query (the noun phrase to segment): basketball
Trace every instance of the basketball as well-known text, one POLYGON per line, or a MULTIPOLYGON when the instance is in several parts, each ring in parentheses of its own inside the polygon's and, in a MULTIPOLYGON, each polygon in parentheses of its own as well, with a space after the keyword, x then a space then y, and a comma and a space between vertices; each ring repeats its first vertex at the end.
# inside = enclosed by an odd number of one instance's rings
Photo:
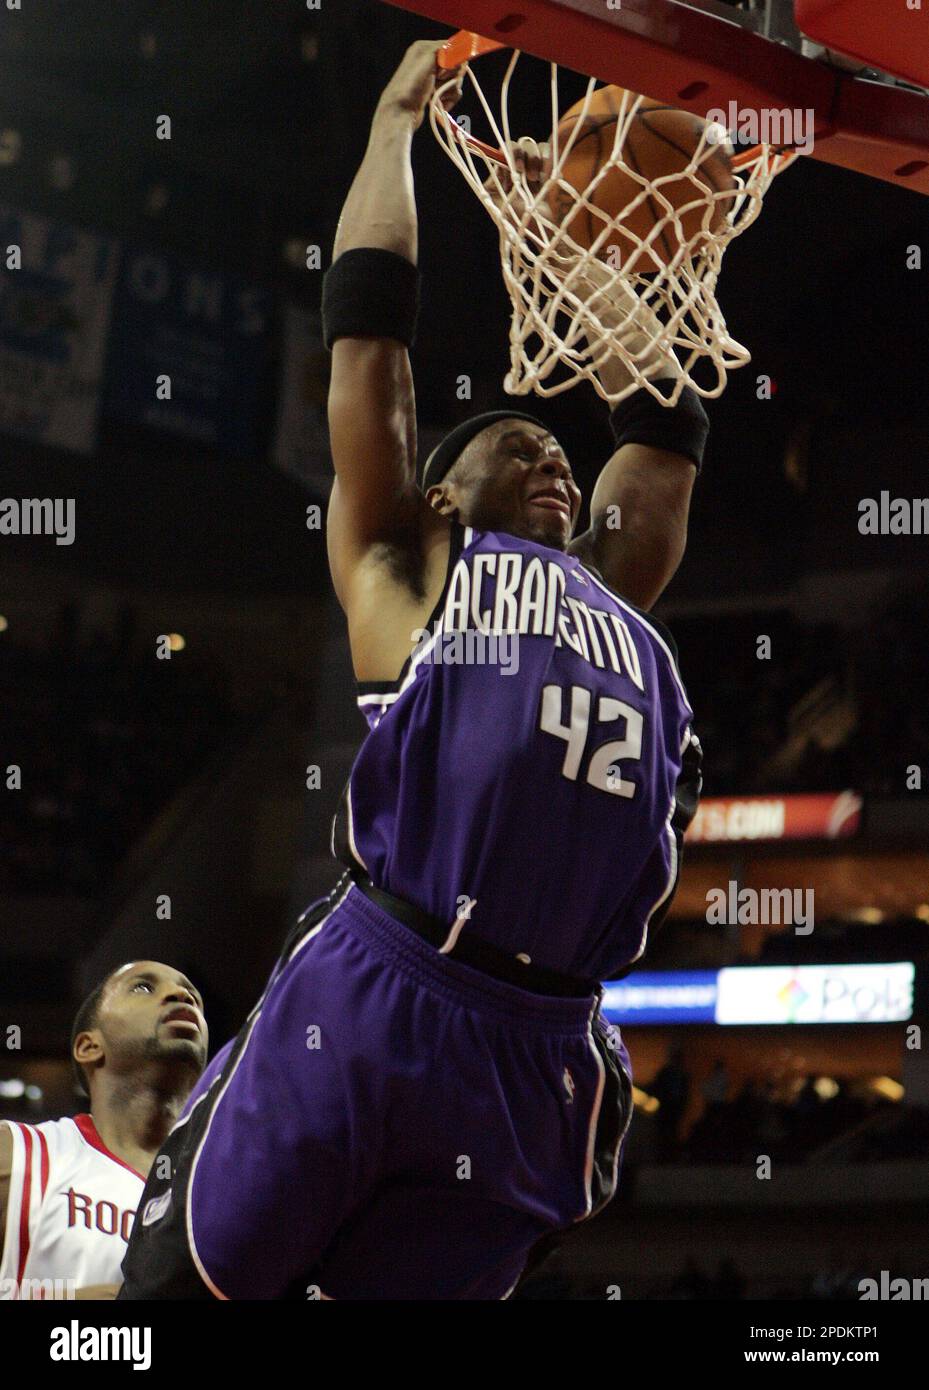
MULTIPOLYGON (((680 238, 671 211, 696 203, 679 218, 685 242, 702 230, 719 231, 734 200, 726 198, 704 203, 703 192, 735 191, 738 186, 732 170, 730 147, 725 143, 707 146, 698 166, 688 176, 683 173, 701 142, 706 123, 693 114, 644 98, 631 122, 620 153, 630 172, 620 165, 609 170, 586 200, 592 207, 577 204, 566 188, 556 188, 550 198, 554 217, 578 244, 587 250, 610 222, 624 231, 605 239, 598 256, 605 261, 613 247, 612 262, 642 271, 658 270, 669 263, 680 248, 680 238), (667 179, 658 193, 649 192, 629 213, 624 211, 646 187, 634 174, 645 180, 667 179), (654 233, 653 240, 641 256, 635 257, 636 247, 654 233), (655 235, 657 223, 665 223, 655 235)), ((558 123, 558 149, 563 152, 573 134, 573 143, 562 166, 562 179, 583 195, 612 154, 625 91, 617 86, 605 86, 593 92, 585 112, 583 100, 572 107, 558 123), (575 135, 576 125, 583 115, 583 126, 575 135)), ((626 114, 635 95, 630 93, 626 114)))

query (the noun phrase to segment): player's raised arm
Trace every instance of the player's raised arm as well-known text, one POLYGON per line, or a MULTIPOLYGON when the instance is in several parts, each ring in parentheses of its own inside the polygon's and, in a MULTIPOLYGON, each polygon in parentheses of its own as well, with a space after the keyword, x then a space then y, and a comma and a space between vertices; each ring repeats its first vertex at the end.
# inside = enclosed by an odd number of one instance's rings
MULTIPOLYGON (((331 447, 336 475, 327 522, 330 565, 337 594, 345 607, 354 570, 373 545, 404 533, 416 535, 415 512, 427 506, 416 486, 416 429, 414 391, 408 353, 414 330, 417 306, 417 217, 411 163, 411 144, 436 85, 439 41, 423 41, 412 45, 378 103, 365 156, 343 208, 324 291, 323 310, 325 339, 333 354, 328 407, 331 447)), ((459 88, 451 88, 448 105, 455 101, 459 88)))

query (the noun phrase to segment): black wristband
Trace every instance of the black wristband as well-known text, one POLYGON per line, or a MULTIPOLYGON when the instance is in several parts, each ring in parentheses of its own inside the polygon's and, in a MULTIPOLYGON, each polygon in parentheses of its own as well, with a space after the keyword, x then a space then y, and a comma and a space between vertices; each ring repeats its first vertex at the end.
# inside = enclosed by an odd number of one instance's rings
POLYGON ((325 346, 330 352, 336 340, 343 337, 394 338, 409 348, 414 340, 419 304, 419 273, 417 267, 402 255, 381 248, 358 248, 342 253, 324 276, 322 300, 322 323, 325 346))
MULTIPOLYGON (((666 450, 682 455, 694 463, 699 474, 702 466, 704 451, 709 429, 709 420, 700 397, 692 387, 685 386, 675 406, 663 405, 644 387, 619 403, 611 413, 610 420, 617 449, 628 443, 636 443, 666 450)), ((655 383, 659 388, 666 387, 662 394, 669 394, 674 384, 670 378, 655 383)))

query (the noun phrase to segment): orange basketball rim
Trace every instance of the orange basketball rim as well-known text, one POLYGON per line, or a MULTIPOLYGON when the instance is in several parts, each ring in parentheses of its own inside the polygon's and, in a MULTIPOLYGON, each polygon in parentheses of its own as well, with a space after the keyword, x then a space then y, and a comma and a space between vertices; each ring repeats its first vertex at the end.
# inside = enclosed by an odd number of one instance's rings
MULTIPOLYGON (((502 42, 485 38, 471 31, 461 30, 449 39, 440 52, 438 60, 441 69, 451 70, 483 55, 507 47, 502 42)), ((476 152, 497 164, 504 165, 508 163, 506 156, 502 150, 479 139, 468 132, 462 132, 460 137, 476 152)), ((733 169, 737 171, 755 163, 763 153, 764 146, 756 145, 734 154, 730 162, 733 169)), ((778 173, 798 156, 786 146, 771 146, 771 154, 779 160, 778 173)), ((453 125, 457 124, 450 113, 445 112, 445 118, 453 125)))

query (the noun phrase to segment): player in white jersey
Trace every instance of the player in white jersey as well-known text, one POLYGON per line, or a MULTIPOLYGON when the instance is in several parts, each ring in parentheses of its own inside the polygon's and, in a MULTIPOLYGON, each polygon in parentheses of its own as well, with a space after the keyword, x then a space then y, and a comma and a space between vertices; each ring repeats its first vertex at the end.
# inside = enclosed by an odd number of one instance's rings
POLYGON ((71 1053, 76 1076, 90 1096, 89 1113, 36 1125, 0 1120, 0 1298, 112 1297, 122 1280, 120 1268, 134 1216, 151 1163, 206 1063, 208 1036, 201 995, 183 974, 161 963, 144 961, 125 964, 102 981, 79 1009, 72 1032, 71 1053))

